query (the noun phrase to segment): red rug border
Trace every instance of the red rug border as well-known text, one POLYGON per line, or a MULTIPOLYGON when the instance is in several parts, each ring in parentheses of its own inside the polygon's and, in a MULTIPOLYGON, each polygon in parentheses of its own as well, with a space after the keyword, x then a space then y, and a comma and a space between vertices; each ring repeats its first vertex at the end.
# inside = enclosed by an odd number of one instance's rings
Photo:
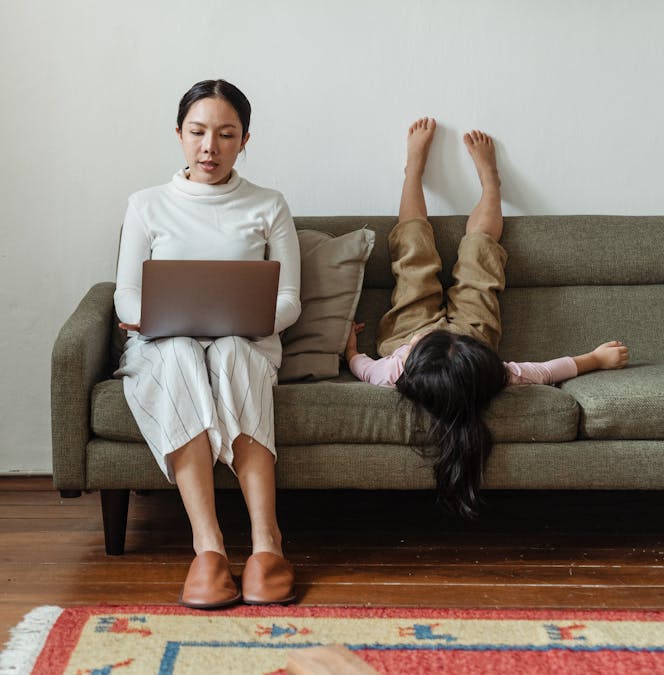
POLYGON ((286 616, 309 617, 316 616, 337 618, 346 616, 352 617, 358 614, 370 618, 409 618, 415 614, 427 618, 466 619, 541 620, 580 619, 610 621, 627 621, 632 620, 657 622, 664 621, 664 610, 600 609, 572 609, 474 608, 447 608, 408 606, 400 606, 296 605, 237 605, 230 608, 215 610, 197 610, 178 605, 156 604, 122 604, 107 603, 95 605, 75 605, 63 608, 63 614, 73 612, 81 614, 84 620, 91 616, 111 612, 136 614, 146 612, 161 615, 237 616, 260 617, 268 613, 273 616, 286 616))
POLYGON ((214 611, 196 610, 174 605, 148 605, 105 604, 101 605, 81 605, 66 607, 53 625, 34 667, 33 673, 52 672, 53 664, 61 663, 64 653, 69 657, 79 640, 84 626, 90 617, 109 613, 166 615, 171 616, 230 616, 243 617, 286 616, 298 618, 408 618, 415 616, 423 618, 492 620, 578 620, 664 622, 664 611, 654 610, 504 609, 458 609, 423 607, 329 606, 311 606, 289 605, 256 606, 240 605, 227 609, 214 611))

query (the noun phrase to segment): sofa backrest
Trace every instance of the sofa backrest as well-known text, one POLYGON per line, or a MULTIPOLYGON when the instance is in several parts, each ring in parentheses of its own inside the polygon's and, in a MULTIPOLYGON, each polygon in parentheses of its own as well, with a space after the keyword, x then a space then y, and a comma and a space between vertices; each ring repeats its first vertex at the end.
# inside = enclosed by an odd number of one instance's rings
MULTIPOLYGON (((502 243, 508 253, 505 291, 501 296, 503 335, 499 351, 504 360, 543 360, 557 356, 581 353, 607 340, 620 339, 630 346, 633 363, 664 362, 664 217, 608 216, 522 216, 506 218, 502 243)), ((375 328, 380 317, 389 307, 394 280, 391 274, 387 237, 397 219, 387 216, 336 216, 332 217, 299 217, 294 220, 298 229, 315 229, 338 235, 366 226, 376 232, 376 244, 366 267, 364 287, 356 315, 368 325, 359 342, 360 349, 375 355, 375 328)), ((446 289, 452 282, 451 274, 459 242, 465 230, 466 216, 430 217, 443 263, 442 280, 446 289)))

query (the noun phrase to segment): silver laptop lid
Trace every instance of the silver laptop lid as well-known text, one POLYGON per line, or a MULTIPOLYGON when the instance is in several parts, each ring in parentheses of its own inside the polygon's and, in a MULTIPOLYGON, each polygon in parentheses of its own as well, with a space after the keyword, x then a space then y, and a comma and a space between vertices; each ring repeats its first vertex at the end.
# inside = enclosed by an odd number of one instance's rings
POLYGON ((280 263, 276 261, 250 261, 148 260, 143 263, 141 318, 141 334, 151 338, 172 336, 217 337, 232 335, 247 337, 264 337, 272 334, 274 330, 280 263))

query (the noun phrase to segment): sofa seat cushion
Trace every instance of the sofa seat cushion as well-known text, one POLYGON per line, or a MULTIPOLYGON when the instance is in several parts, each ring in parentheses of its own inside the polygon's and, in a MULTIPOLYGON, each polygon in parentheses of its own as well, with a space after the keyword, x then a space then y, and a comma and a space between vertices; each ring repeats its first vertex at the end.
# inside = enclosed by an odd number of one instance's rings
MULTIPOLYGON (((347 373, 333 380, 309 383, 283 384, 275 388, 275 438, 277 446, 290 446, 341 443, 427 445, 428 416, 416 413, 409 401, 403 401, 395 390, 359 382, 347 373)), ((508 387, 493 401, 487 414, 487 421, 495 442, 563 442, 577 438, 579 408, 571 396, 556 388, 537 385, 508 387)), ((119 441, 142 441, 142 437, 124 398, 121 380, 108 380, 95 385, 92 396, 91 427, 97 437, 119 441)))
MULTIPOLYGON (((279 386, 275 393, 275 427, 277 445, 304 445, 326 443, 396 443, 420 446, 427 445, 428 415, 416 413, 413 404, 402 399, 395 390, 358 382, 347 375, 337 380, 317 383, 279 386)), ((571 441, 578 436, 579 407, 571 396, 553 387, 528 385, 508 388, 493 400, 486 417, 494 442, 571 441)))
POLYGON ((578 437, 579 407, 573 397, 555 386, 537 385, 518 385, 507 387, 491 402, 486 418, 494 443, 527 442, 565 442, 574 440, 578 437))
MULTIPOLYGON (((346 375, 329 381, 278 385, 274 390, 275 418, 275 440, 277 445, 301 445, 356 442, 409 444, 417 435, 417 416, 410 404, 399 404, 399 395, 393 390, 359 382, 350 376, 346 375)), ((92 395, 91 426, 94 433, 101 438, 129 442, 143 440, 137 425, 127 405, 120 380, 107 380, 95 385, 92 395)))
POLYGON ((562 389, 577 400, 581 409, 580 436, 587 439, 620 440, 656 440, 664 438, 664 364, 631 366, 623 370, 609 371, 598 371, 581 376, 563 384, 562 389))

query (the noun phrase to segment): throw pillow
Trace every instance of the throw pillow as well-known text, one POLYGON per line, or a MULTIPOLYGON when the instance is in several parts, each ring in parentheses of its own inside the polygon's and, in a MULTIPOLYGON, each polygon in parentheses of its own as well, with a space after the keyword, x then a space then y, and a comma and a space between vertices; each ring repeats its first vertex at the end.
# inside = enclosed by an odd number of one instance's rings
POLYGON ((327 233, 313 230, 298 230, 298 236, 301 254, 301 296, 302 311, 298 321, 282 333, 283 357, 279 375, 280 382, 304 379, 324 379, 339 376, 339 355, 343 354, 362 289, 365 265, 375 242, 375 233, 365 228, 335 237, 327 233))

